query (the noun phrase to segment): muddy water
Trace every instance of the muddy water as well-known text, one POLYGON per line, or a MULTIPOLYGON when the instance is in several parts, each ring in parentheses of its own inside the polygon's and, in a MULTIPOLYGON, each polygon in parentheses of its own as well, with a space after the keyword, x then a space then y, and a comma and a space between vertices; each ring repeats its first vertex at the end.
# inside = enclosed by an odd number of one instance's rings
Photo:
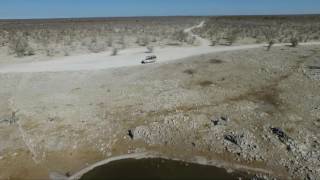
POLYGON ((97 180, 102 179, 111 180, 115 179, 138 180, 146 179, 151 180, 165 180, 170 179, 193 180, 215 180, 213 179, 222 180, 238 180, 240 176, 243 179, 249 179, 248 175, 243 173, 233 173, 231 174, 227 173, 225 169, 215 167, 189 163, 179 161, 160 159, 155 158, 153 159, 139 159, 141 160, 129 159, 116 161, 94 169, 83 176, 80 180, 97 180))

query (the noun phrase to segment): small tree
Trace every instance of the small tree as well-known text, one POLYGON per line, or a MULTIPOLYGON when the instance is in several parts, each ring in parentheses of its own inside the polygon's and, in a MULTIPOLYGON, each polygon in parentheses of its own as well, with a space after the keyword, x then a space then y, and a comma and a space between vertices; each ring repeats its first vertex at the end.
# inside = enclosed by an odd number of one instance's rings
POLYGON ((211 40, 211 46, 216 46, 217 42, 216 38, 212 37, 211 40))
POLYGON ((114 56, 118 55, 118 48, 113 48, 111 55, 112 56, 114 56))
POLYGON ((181 42, 187 42, 188 38, 188 34, 182 30, 178 31, 173 34, 173 39, 178 41, 181 42))
POLYGON ((15 54, 19 57, 27 56, 31 56, 35 54, 33 49, 29 45, 27 37, 26 37, 22 34, 17 34, 16 36, 11 39, 10 40, 9 45, 9 49, 15 54))
POLYGON ((277 29, 270 27, 263 29, 263 31, 262 31, 267 42, 268 42, 268 46, 267 51, 270 51, 272 46, 275 44, 275 40, 273 40, 277 38, 276 37, 280 35, 278 34, 277 29))
POLYGON ((221 38, 218 34, 217 36, 212 37, 211 40, 211 46, 215 46, 220 42, 221 38))
POLYGON ((109 37, 107 41, 107 43, 108 47, 112 47, 113 43, 113 38, 111 37, 109 37))
POLYGON ((270 40, 268 44, 267 52, 268 51, 270 51, 271 47, 275 44, 274 40, 270 40))
POLYGON ((228 44, 231 46, 238 38, 239 32, 237 31, 233 31, 229 32, 226 39, 228 44))
POLYGON ((291 46, 293 47, 297 47, 299 43, 298 38, 294 37, 290 39, 291 46))
POLYGON ((93 39, 89 45, 88 50, 89 50, 94 53, 98 53, 104 51, 105 49, 105 45, 101 43, 100 44, 96 38, 94 39, 93 39))

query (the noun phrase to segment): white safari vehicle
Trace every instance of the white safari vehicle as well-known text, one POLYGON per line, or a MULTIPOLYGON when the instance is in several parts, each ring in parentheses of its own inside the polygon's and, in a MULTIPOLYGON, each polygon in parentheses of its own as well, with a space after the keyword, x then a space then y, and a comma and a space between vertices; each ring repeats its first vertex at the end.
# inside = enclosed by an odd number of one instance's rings
POLYGON ((150 56, 148 56, 140 62, 143 64, 154 63, 155 63, 157 59, 158 58, 154 55, 150 56))

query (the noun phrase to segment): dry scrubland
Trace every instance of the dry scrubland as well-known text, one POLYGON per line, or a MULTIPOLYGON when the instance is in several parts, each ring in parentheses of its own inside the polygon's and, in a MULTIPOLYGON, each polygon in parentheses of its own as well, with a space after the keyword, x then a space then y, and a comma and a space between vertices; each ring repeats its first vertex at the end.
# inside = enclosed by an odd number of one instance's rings
POLYGON ((96 53, 104 51, 117 49, 119 50, 132 47, 146 46, 147 47, 171 45, 186 45, 195 43, 193 38, 189 39, 183 31, 184 29, 200 22, 202 18, 193 17, 149 18, 114 18, 76 19, 38 20, 16 21, 4 20, 0 21, 0 50, 1 54, 7 54, 20 57, 25 56, 39 55, 52 56, 66 56, 76 54, 96 53))
POLYGON ((231 45, 235 43, 240 44, 269 43, 270 47, 275 43, 290 42, 294 44, 301 42, 318 41, 320 38, 320 17, 315 15, 311 16, 254 16, 232 17, 164 17, 160 18, 156 17, 134 18, 106 18, 84 19, 30 20, 25 21, 5 20, 0 21, 0 50, 2 59, 12 59, 12 56, 20 57, 37 55, 44 59, 43 55, 48 57, 57 56, 66 56, 78 54, 95 53, 106 51, 111 51, 111 55, 116 55, 118 51, 128 48, 137 47, 146 47, 146 50, 152 52, 155 47, 172 46, 197 45, 195 38, 183 32, 184 29, 198 23, 203 20, 206 20, 206 25, 202 28, 195 30, 195 33, 211 41, 212 45, 231 45))
POLYGON ((193 45, 195 36, 182 30, 197 24, 206 18, 206 25, 194 32, 220 46, 264 42, 269 43, 269 47, 261 47, 254 49, 201 55, 179 60, 171 63, 87 71, 60 72, 16 73, 0 73, 0 179, 22 179, 26 177, 33 179, 46 179, 52 171, 68 176, 96 162, 114 156, 137 152, 156 151, 169 157, 182 159, 188 161, 199 161, 234 169, 244 170, 264 179, 275 177, 279 179, 320 179, 320 45, 298 46, 299 42, 319 40, 319 16, 292 16, 288 17, 213 17, 137 18, 34 21, 0 21, 1 45, 0 49, 1 63, 24 60, 21 56, 27 56, 33 60, 41 60, 47 56, 62 56, 85 53, 92 53, 126 47, 148 46, 193 45), (275 42, 290 42, 287 47, 271 47, 275 42))
POLYGON ((264 42, 271 43, 282 43, 296 41, 300 42, 319 41, 320 39, 320 16, 264 16, 230 17, 212 17, 207 19, 205 28, 199 29, 195 31, 203 37, 212 40, 212 45, 223 44, 232 44, 236 42, 243 44, 244 43, 260 43, 264 42))

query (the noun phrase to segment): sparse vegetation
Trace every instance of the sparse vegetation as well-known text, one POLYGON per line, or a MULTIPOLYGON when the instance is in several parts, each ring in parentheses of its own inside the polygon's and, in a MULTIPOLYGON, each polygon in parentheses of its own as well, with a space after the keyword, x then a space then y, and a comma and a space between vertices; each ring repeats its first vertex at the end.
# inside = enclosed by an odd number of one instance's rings
POLYGON ((19 33, 18 35, 13 37, 9 39, 9 48, 12 53, 19 57, 28 56, 34 55, 35 54, 33 50, 30 46, 28 42, 28 41, 27 37, 23 36, 23 34, 19 33))
POLYGON ((188 42, 188 34, 186 33, 182 30, 178 31, 174 33, 172 38, 175 40, 179 41, 180 43, 187 42, 188 42))
POLYGON ((114 56, 118 55, 118 48, 113 48, 111 55, 112 56, 114 56))
POLYGON ((183 71, 185 73, 193 76, 196 72, 196 70, 192 69, 187 69, 183 71))
POLYGON ((274 40, 270 40, 268 44, 267 51, 270 51, 272 46, 275 44, 274 40))
POLYGON ((290 43, 291 38, 293 34, 298 34, 300 35, 298 39, 301 42, 306 42, 315 40, 319 40, 320 34, 320 22, 320 16, 314 15, 302 15, 300 16, 246 16, 212 17, 208 18, 204 27, 199 29, 195 30, 195 32, 205 38, 212 40, 215 42, 214 38, 224 37, 225 44, 229 44, 234 43, 235 34, 232 32, 237 32, 237 36, 236 41, 242 41, 254 43, 260 43, 265 42, 269 43, 272 39, 275 42, 286 43, 290 43))
POLYGON ((298 38, 294 37, 290 39, 291 46, 293 47, 297 47, 299 42, 298 38))
MULTIPOLYGON (((183 17, 161 18, 146 17, 144 18, 124 18, 72 19, 40 20, 26 20, 24 24, 14 20, 4 20, 0 21, 0 47, 9 46, 10 53, 20 57, 36 54, 43 54, 48 56, 65 55, 71 55, 74 53, 96 53, 104 51, 110 51, 114 47, 121 49, 139 46, 153 46, 169 43, 175 43, 175 36, 177 32, 180 32, 184 29, 198 23, 200 18, 192 17, 187 18, 183 17)), ((183 36, 178 36, 182 43, 189 43, 183 36)))
POLYGON ((211 46, 215 46, 220 43, 220 41, 221 37, 219 36, 215 36, 217 37, 212 37, 211 40, 211 46))
POLYGON ((236 30, 232 31, 230 31, 227 35, 226 39, 227 43, 229 46, 233 45, 234 41, 235 43, 238 38, 238 34, 240 33, 236 30))

